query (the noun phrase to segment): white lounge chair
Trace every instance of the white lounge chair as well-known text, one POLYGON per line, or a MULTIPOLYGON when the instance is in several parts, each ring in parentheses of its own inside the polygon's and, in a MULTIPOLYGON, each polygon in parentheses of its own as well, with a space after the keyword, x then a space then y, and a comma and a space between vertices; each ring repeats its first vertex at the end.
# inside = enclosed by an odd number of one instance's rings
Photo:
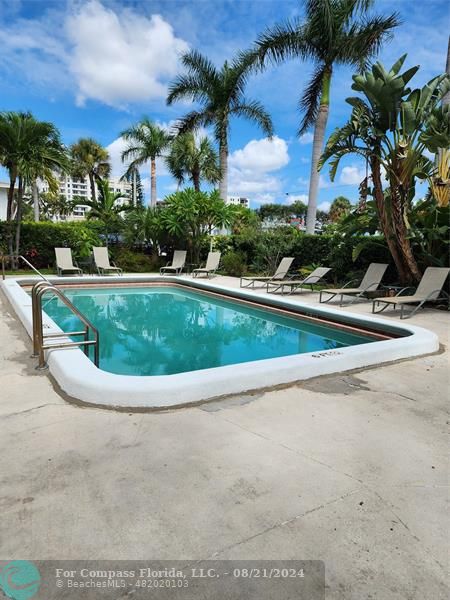
POLYGON ((398 292, 396 296, 392 297, 374 298, 372 306, 372 313, 378 313, 384 311, 390 304, 394 309, 400 305, 400 318, 410 318, 427 302, 434 302, 445 299, 449 300, 449 295, 442 289, 450 271, 450 268, 432 267, 428 267, 425 271, 419 284, 413 295, 400 295, 407 290, 412 288, 404 288, 398 292), (406 315, 404 313, 404 306, 408 304, 418 304, 411 312, 406 315), (375 310, 379 305, 383 305, 380 310, 375 310))
POLYGON ((193 277, 197 277, 200 274, 205 274, 208 278, 215 274, 215 273, 219 267, 221 256, 221 252, 209 252, 205 266, 206 267, 194 269, 192 273, 193 273, 193 277))
POLYGON ((111 265, 108 253, 108 249, 105 247, 93 247, 93 251, 94 259, 95 266, 99 275, 104 275, 110 273, 114 273, 118 275, 122 275, 123 273, 122 269, 118 267, 113 263, 111 265))
POLYGON ((260 283, 263 284, 256 287, 263 287, 274 281, 280 281, 286 278, 287 275, 294 259, 293 257, 284 257, 280 262, 275 272, 272 276, 246 277, 240 277, 240 287, 248 287, 255 288, 255 283, 260 283))
POLYGON ((83 270, 79 268, 77 264, 73 262, 72 253, 71 248, 55 248, 56 264, 57 272, 58 276, 62 276, 66 273, 83 275, 83 270))
POLYGON ((173 256, 172 263, 160 268, 160 275, 167 273, 171 273, 180 274, 185 266, 187 251, 183 250, 175 250, 173 256))
POLYGON ((298 289, 302 290, 309 287, 311 291, 314 291, 314 286, 332 269, 324 267, 319 267, 314 270, 306 277, 302 279, 293 279, 283 280, 281 283, 272 281, 267 283, 267 291, 272 293, 280 291, 283 295, 285 288, 289 288, 289 294, 291 294, 298 289), (275 288, 270 291, 269 287, 275 288))
POLYGON ((336 296, 340 296, 340 306, 342 306, 344 296, 353 296, 351 302, 355 301, 356 299, 364 297, 367 292, 377 290, 380 284, 388 265, 380 263, 371 263, 368 268, 359 286, 351 288, 350 285, 354 284, 357 280, 349 281, 343 288, 329 289, 324 289, 320 291, 319 300, 321 302, 328 302, 336 296), (330 295, 330 298, 324 299, 322 298, 323 294, 330 295))

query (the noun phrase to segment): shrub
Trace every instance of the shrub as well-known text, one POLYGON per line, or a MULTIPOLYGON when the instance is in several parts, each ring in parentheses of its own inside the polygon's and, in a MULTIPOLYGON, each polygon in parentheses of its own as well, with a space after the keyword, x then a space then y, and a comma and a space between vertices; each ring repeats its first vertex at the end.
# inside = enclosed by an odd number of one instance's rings
POLYGON ((141 273, 158 271, 160 266, 159 260, 140 252, 136 252, 123 248, 112 250, 113 259, 115 263, 126 272, 136 272, 141 273))
POLYGON ((226 275, 238 277, 242 276, 246 273, 247 269, 246 261, 244 253, 234 251, 230 251, 223 256, 221 262, 221 271, 224 271, 226 275))
MULTIPOLYGON (((24 222, 22 225, 20 253, 30 260, 36 268, 49 268, 55 264, 54 247, 70 247, 73 252, 74 259, 80 259, 90 256, 93 246, 102 245, 99 230, 92 227, 90 223, 86 222, 54 223, 50 222, 24 222)), ((5 222, 0 222, 0 250, 7 253, 7 228, 9 224, 5 222)))

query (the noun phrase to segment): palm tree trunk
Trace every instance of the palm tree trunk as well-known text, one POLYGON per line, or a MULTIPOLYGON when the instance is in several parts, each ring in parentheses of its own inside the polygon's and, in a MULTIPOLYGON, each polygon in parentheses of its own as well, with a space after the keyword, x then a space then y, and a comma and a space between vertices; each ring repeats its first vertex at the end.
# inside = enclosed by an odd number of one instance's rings
POLYGON ((91 193, 91 199, 94 203, 96 200, 96 187, 95 178, 93 173, 89 173, 89 177, 91 193))
POLYGON ((320 176, 318 169, 319 161, 323 150, 325 133, 328 119, 331 77, 332 73, 331 68, 325 72, 322 84, 322 88, 319 108, 314 128, 314 133, 312 155, 309 190, 308 197, 308 204, 306 224, 306 234, 314 234, 316 221, 318 192, 320 176))
POLYGON ((17 199, 16 223, 15 242, 15 257, 13 260, 13 268, 17 269, 19 265, 17 256, 18 257, 20 253, 21 222, 22 218, 22 208, 23 186, 23 182, 21 177, 19 177, 19 181, 17 199))
POLYGON ((220 196, 224 202, 227 201, 228 193, 228 142, 226 136, 223 136, 219 144, 219 162, 221 174, 221 179, 219 185, 219 190, 220 196))
POLYGON ((194 189, 195 191, 199 192, 200 190, 200 174, 198 170, 196 169, 194 169, 192 173, 192 178, 194 189))
POLYGON ((150 172, 151 180, 151 206, 155 208, 157 201, 157 191, 156 168, 156 159, 152 157, 151 162, 151 174, 150 172))
POLYGON ((10 183, 8 191, 7 204, 7 211, 6 220, 11 222, 12 218, 12 211, 14 195, 15 185, 16 179, 16 175, 15 171, 14 171, 10 173, 10 183))
POLYGON ((36 180, 35 179, 32 183, 32 194, 33 200, 34 220, 39 222, 40 218, 39 201, 39 196, 37 184, 36 180))

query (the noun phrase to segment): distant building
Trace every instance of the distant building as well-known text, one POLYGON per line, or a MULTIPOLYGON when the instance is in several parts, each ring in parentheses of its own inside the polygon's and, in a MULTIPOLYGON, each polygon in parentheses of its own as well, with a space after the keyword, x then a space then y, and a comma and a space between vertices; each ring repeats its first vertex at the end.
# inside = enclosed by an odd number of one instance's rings
MULTIPOLYGON (((90 207, 82 203, 83 198, 90 199, 91 194, 89 178, 78 178, 63 174, 59 176, 59 194, 65 198, 69 202, 80 200, 80 203, 75 205, 72 214, 65 217, 61 217, 62 220, 83 220, 90 207)), ((121 205, 128 202, 127 198, 131 198, 132 183, 121 181, 119 177, 112 176, 108 178, 110 192, 121 193, 126 197, 118 201, 121 205)), ((44 181, 38 181, 39 192, 43 193, 47 193, 49 189, 48 183, 44 181)), ((96 191, 98 193, 98 187, 96 191)))
POLYGON ((0 221, 5 220, 6 220, 7 208, 7 198, 9 186, 11 184, 4 182, 0 182, 0 221))
POLYGON ((246 208, 250 208, 250 202, 249 198, 245 197, 229 196, 228 197, 226 201, 226 204, 237 205, 243 206, 246 208))

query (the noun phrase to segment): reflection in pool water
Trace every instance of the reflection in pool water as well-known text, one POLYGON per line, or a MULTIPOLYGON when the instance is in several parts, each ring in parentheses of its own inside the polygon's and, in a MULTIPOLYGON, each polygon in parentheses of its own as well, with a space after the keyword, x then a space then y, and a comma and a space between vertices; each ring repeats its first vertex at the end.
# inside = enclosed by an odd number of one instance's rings
MULTIPOLYGON (((195 292, 168 287, 142 287, 138 288, 66 289, 66 294, 100 331, 100 368, 111 373, 134 375, 165 375, 296 354, 331 349, 375 341, 371 337, 360 334, 349 333, 330 326, 296 318, 277 315, 272 312, 195 292)), ((43 302, 44 311, 65 331, 76 330, 81 324, 56 297, 49 298, 43 302)))

